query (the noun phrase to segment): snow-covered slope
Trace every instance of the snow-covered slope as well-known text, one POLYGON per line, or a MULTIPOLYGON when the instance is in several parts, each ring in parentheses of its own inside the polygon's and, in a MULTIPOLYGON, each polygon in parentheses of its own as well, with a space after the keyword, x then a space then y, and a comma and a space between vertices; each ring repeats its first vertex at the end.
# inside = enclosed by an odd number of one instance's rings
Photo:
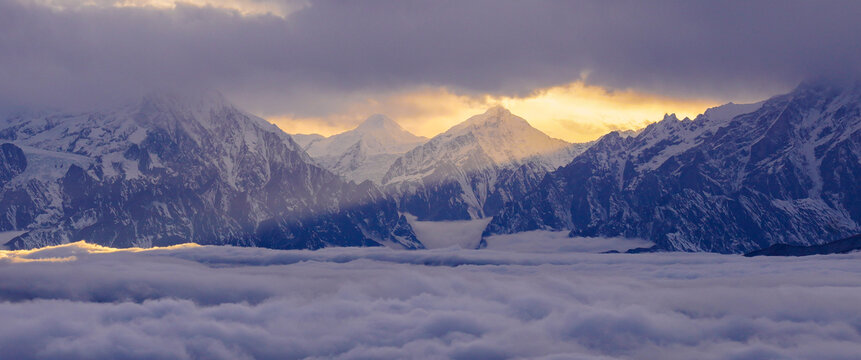
POLYGON ((405 218, 398 215, 395 203, 372 185, 356 186, 317 166, 290 136, 266 121, 235 108, 218 94, 186 95, 155 93, 134 104, 96 112, 13 117, 0 122, 0 140, 3 151, 0 166, 0 231, 27 230, 9 244, 18 249, 82 240, 118 247, 163 245, 186 242, 246 245, 285 248, 317 248, 325 246, 397 243, 407 247, 420 247, 405 218))
POLYGON ((308 146, 307 151, 310 156, 315 157, 336 156, 344 153, 358 142, 362 141, 369 155, 381 154, 404 153, 427 140, 427 138, 414 135, 401 127, 393 120, 384 115, 377 114, 371 116, 354 129, 337 135, 315 141, 308 146))
POLYGON ((537 229, 569 229, 574 236, 624 236, 648 239, 665 249, 696 251, 745 252, 778 243, 806 244, 834 240, 861 232, 861 121, 861 83, 848 87, 819 83, 805 83, 787 95, 777 96, 761 104, 742 105, 730 104, 713 109, 691 121, 670 116, 649 126, 635 137, 622 137, 615 133, 607 135, 565 167, 549 175, 529 194, 506 206, 487 227, 486 234, 509 233, 537 229))
POLYGON ((423 220, 444 220, 473 219, 493 215, 500 206, 541 179, 545 173, 566 164, 586 148, 588 144, 572 144, 553 138, 530 126, 526 120, 512 114, 502 107, 494 107, 484 113, 472 117, 405 154, 394 162, 382 180, 386 190, 401 198, 401 208, 423 220))
POLYGON ((403 128, 394 121, 384 115, 377 114, 368 118, 355 129, 326 138, 318 135, 299 135, 295 137, 306 144, 302 147, 322 166, 357 183, 369 180, 379 185, 384 175, 395 160, 401 155, 427 141, 427 138, 414 135, 403 128))

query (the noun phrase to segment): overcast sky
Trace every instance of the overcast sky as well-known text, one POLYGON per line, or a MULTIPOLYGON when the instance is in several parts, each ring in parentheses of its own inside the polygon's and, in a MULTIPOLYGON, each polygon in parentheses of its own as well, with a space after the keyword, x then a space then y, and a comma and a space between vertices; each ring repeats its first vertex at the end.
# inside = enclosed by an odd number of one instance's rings
MULTIPOLYGON (((217 88, 252 112, 274 119, 302 119, 334 128, 353 124, 369 112, 386 112, 406 95, 435 93, 464 98, 477 109, 503 98, 525 98, 556 86, 589 86, 609 92, 627 91, 646 98, 714 104, 729 101, 755 101, 788 89, 807 77, 856 77, 861 63, 861 2, 857 1, 546 1, 357 1, 191 0, 179 5, 167 0, 0 0, 0 106, 40 105, 85 107, 132 98, 154 89, 217 88)), ((408 118, 429 107, 394 110, 395 114, 408 118)), ((425 102, 445 101, 431 96, 425 102)))

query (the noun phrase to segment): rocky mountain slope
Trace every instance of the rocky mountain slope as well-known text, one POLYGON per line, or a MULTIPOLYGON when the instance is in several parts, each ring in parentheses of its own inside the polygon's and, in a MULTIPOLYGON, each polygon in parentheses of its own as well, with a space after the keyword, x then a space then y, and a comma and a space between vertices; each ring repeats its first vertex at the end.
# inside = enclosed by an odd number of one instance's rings
POLYGON ((779 243, 806 245, 839 239, 861 231, 861 117, 861 85, 843 86, 821 83, 805 83, 790 93, 750 107, 730 104, 709 111, 693 120, 679 120, 673 116, 651 125, 635 137, 624 138, 614 133, 607 135, 565 167, 550 174, 527 195, 507 204, 488 226, 486 234, 508 233, 536 229, 570 229, 572 235, 638 237, 654 241, 661 249, 734 253, 751 251, 779 243))
POLYGON ((268 122, 235 108, 219 95, 185 96, 161 93, 148 96, 139 103, 110 110, 71 114, 21 115, 0 121, 0 222, 0 231, 27 230, 6 245, 15 248, 29 248, 83 240, 113 247, 154 246, 188 242, 283 248, 318 248, 328 246, 371 246, 394 243, 407 248, 421 247, 406 219, 398 214, 396 203, 371 184, 354 185, 315 165, 309 156, 286 134, 268 122))

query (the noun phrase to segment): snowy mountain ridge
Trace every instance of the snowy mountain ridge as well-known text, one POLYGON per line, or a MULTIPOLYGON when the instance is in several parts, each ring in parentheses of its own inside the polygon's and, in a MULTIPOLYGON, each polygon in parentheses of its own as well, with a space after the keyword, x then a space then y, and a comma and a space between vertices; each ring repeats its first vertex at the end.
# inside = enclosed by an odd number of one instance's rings
POLYGON ((24 153, 25 165, 16 165, 9 179, 0 184, 0 231, 27 230, 11 242, 11 248, 25 248, 63 243, 83 239, 115 247, 163 245, 190 241, 208 244, 226 244, 289 248, 397 244, 406 247, 420 247, 405 218, 398 215, 395 204, 373 185, 353 186, 314 164, 309 156, 285 133, 264 120, 236 108, 218 94, 181 95, 156 92, 133 104, 101 111, 14 117, 1 122, 0 139, 10 154, 24 153))
POLYGON ((777 96, 759 104, 743 105, 730 104, 710 110, 693 120, 665 116, 664 120, 650 125, 635 137, 622 137, 615 133, 606 135, 567 166, 550 174, 525 196, 505 206, 487 227, 485 235, 540 229, 570 230, 571 236, 627 236, 652 240, 660 249, 741 253, 780 243, 803 245, 834 240, 861 232, 861 190, 857 179, 861 178, 861 83, 850 87, 805 82, 789 94, 777 96))

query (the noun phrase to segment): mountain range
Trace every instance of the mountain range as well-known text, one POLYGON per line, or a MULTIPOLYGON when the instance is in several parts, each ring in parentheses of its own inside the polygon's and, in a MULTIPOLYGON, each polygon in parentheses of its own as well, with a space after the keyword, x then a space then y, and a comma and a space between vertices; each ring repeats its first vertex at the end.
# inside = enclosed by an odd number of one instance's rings
POLYGON ((639 131, 613 132, 591 143, 573 144, 546 135, 503 107, 493 107, 429 139, 413 135, 384 115, 373 115, 355 129, 333 136, 289 135, 264 120, 238 109, 216 92, 191 96, 156 92, 138 102, 104 110, 74 113, 22 112, 0 120, 0 232, 17 235, 5 246, 20 249, 85 240, 114 247, 157 246, 188 242, 295 249, 315 249, 330 246, 391 246, 410 249, 423 248, 406 216, 410 214, 423 221, 489 219, 484 236, 536 230, 565 230, 572 236, 634 237, 654 241, 656 250, 744 253, 778 244, 810 246, 861 234, 861 86, 808 81, 789 93, 755 104, 728 104, 713 108, 691 120, 669 115, 639 131))
POLYGON ((402 128, 392 120, 382 115, 373 115, 355 129, 328 138, 317 135, 296 135, 297 142, 322 166, 353 181, 370 180, 382 186, 385 191, 399 201, 401 211, 414 215, 420 220, 467 220, 492 216, 505 202, 513 200, 537 184, 546 173, 566 164, 588 147, 589 143, 573 144, 553 138, 534 128, 526 121, 499 105, 481 114, 469 118, 431 139, 415 136, 402 128))
POLYGON ((819 82, 807 82, 785 95, 776 96, 760 104, 743 105, 729 104, 708 111, 692 120, 668 115, 661 121, 650 125, 635 137, 621 137, 617 132, 606 135, 568 165, 547 175, 529 194, 508 203, 488 225, 485 235, 517 232, 538 229, 568 230, 572 236, 620 236, 644 238, 655 242, 658 249, 731 253, 747 252, 779 243, 807 245, 835 240, 861 233, 861 92, 861 85, 843 86, 819 82))

